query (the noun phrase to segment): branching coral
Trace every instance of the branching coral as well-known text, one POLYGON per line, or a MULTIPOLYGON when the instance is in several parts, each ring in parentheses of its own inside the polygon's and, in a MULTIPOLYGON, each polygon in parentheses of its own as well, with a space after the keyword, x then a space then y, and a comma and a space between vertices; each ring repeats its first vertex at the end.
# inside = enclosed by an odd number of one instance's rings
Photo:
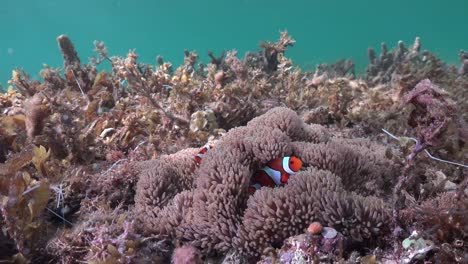
POLYGON ((350 59, 343 59, 339 60, 332 64, 327 64, 323 63, 316 66, 316 70, 313 77, 310 81, 311 81, 313 85, 317 85, 327 79, 332 79, 342 77, 347 77, 350 79, 355 79, 355 70, 353 61, 350 59))
POLYGON ((288 46, 292 46, 295 44, 295 40, 294 40, 289 36, 287 31, 283 31, 285 32, 281 32, 281 36, 279 41, 276 43, 265 42, 260 45, 260 46, 264 48, 264 55, 263 55, 266 59, 266 68, 270 71, 276 71, 279 63, 278 59, 278 55, 283 55, 286 50, 288 46))
POLYGON ((393 72, 397 71, 397 68, 406 63, 418 63, 422 64, 426 62, 422 59, 420 38, 417 37, 412 47, 408 49, 404 44, 402 40, 398 42, 398 48, 390 52, 389 52, 387 47, 385 43, 381 43, 381 52, 380 57, 376 56, 374 49, 370 48, 368 50, 368 56, 370 64, 367 69, 367 78, 375 83, 384 82, 388 82, 391 80, 393 72))
POLYGON ((311 128, 304 124, 294 112, 285 108, 275 108, 248 123, 246 127, 235 128, 222 137, 215 145, 214 149, 205 154, 200 167, 191 171, 194 161, 188 160, 194 154, 191 149, 157 160, 141 174, 137 189, 136 207, 145 231, 154 234, 173 237, 197 246, 206 253, 212 250, 223 251, 235 248, 247 255, 258 256, 264 248, 280 243, 289 236, 299 234, 312 220, 319 220, 343 231, 356 240, 368 239, 387 231, 390 208, 381 200, 349 192, 354 191, 365 193, 370 191, 358 186, 365 181, 375 180, 381 188, 398 167, 385 157, 383 152, 372 143, 361 141, 329 140, 325 130, 311 128), (294 176, 284 188, 263 188, 250 197, 247 190, 251 174, 263 164, 274 158, 293 154, 305 160, 308 168, 294 176), (182 184, 187 177, 193 181, 193 187, 182 184), (347 188, 343 188, 342 181, 348 184, 347 188), (173 168, 179 168, 176 173, 173 168))
POLYGON ((395 50, 388 51, 387 47, 384 42, 382 44, 380 57, 377 57, 373 49, 369 47, 368 54, 370 63, 367 68, 367 74, 366 79, 369 84, 373 85, 389 83, 397 84, 400 95, 404 94, 414 87, 418 82, 424 79, 429 78, 439 84, 450 84, 457 75, 457 71, 454 67, 450 67, 444 63, 435 55, 426 50, 421 50, 421 41, 418 36, 411 47, 407 48, 402 41, 398 41, 398 46, 395 50))
POLYGON ((458 73, 461 75, 468 75, 468 52, 461 50, 459 53, 459 59, 461 64, 458 73))
POLYGON ((81 67, 80 60, 72 42, 67 35, 60 35, 57 39, 58 44, 60 49, 63 56, 65 72, 65 75, 67 79, 67 84, 71 87, 77 87, 84 97, 85 94, 91 87, 92 82, 90 77, 89 72, 86 68, 81 67))

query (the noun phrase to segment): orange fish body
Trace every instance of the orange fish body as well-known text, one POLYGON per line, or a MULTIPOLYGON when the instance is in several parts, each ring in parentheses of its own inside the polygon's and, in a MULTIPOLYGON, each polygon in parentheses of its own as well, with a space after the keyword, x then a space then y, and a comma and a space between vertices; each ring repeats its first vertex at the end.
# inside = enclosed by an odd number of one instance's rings
POLYGON ((292 175, 299 171, 302 166, 302 161, 298 158, 294 156, 289 157, 277 158, 269 162, 266 166, 254 173, 251 180, 251 184, 249 188, 249 192, 252 193, 264 186, 271 187, 282 186, 288 182, 290 175, 292 175))
POLYGON ((198 165, 201 164, 201 161, 203 157, 208 151, 214 147, 213 144, 208 144, 206 145, 200 149, 200 151, 196 154, 195 159, 195 160, 198 165))

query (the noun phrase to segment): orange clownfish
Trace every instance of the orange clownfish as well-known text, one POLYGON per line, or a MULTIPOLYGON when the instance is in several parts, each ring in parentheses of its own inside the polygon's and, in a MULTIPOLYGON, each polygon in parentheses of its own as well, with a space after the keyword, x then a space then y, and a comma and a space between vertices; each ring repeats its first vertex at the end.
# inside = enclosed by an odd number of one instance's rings
POLYGON ((251 184, 248 191, 252 194, 257 190, 264 186, 273 187, 282 186, 288 182, 289 176, 294 174, 300 170, 302 166, 302 161, 298 158, 294 156, 289 157, 277 158, 269 162, 266 166, 259 170, 255 172, 251 179, 251 184))
POLYGON ((206 145, 200 149, 200 150, 197 154, 196 153, 195 160, 198 165, 201 164, 201 161, 206 152, 207 152, 215 146, 212 144, 208 144, 206 145))

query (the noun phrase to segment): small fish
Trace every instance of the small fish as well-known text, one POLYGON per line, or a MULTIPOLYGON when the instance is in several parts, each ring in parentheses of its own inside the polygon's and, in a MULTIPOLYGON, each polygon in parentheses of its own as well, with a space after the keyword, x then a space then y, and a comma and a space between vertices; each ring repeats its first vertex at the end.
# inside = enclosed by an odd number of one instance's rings
POLYGON ((214 145, 212 144, 208 144, 206 145, 200 149, 200 151, 196 154, 195 158, 195 162, 196 161, 198 165, 201 164, 201 161, 203 157, 208 151, 214 147, 214 145))
POLYGON ((255 172, 251 179, 251 184, 248 191, 252 194, 257 190, 264 186, 270 187, 283 186, 288 182, 290 175, 293 175, 301 169, 302 165, 302 161, 298 158, 294 156, 289 156, 281 158, 277 158, 269 162, 266 166, 259 170, 255 172))

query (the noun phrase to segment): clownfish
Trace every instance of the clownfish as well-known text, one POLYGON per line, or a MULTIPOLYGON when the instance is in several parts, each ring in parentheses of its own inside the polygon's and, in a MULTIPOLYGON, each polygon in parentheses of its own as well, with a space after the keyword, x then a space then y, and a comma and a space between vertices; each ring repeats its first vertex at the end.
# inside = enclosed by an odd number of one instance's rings
POLYGON ((257 190, 264 186, 271 187, 282 186, 288 182, 289 176, 294 174, 300 170, 302 166, 302 161, 298 158, 294 156, 287 157, 277 158, 269 162, 266 166, 259 170, 255 172, 251 179, 251 183, 249 189, 250 194, 252 194, 257 190))
POLYGON ((195 156, 195 160, 198 165, 201 164, 201 161, 206 152, 207 152, 215 146, 212 144, 208 144, 206 145, 200 149, 200 150, 195 156))

